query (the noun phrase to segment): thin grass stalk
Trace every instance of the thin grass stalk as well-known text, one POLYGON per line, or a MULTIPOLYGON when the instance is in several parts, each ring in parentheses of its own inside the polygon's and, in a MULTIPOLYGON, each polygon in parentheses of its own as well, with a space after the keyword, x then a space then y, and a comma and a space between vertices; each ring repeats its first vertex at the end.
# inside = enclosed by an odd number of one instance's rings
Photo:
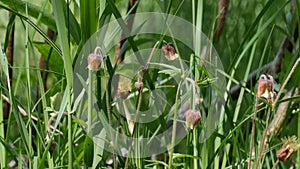
POLYGON ((299 56, 292 68, 288 75, 279 91, 273 104, 273 107, 275 107, 277 103, 278 102, 280 97, 283 92, 283 91, 285 88, 292 75, 297 67, 300 61, 300 57, 299 56))
MULTIPOLYGON (((111 130, 112 126, 112 116, 110 106, 109 89, 109 78, 107 74, 108 72, 106 64, 106 59, 109 59, 106 57, 107 56, 103 57, 104 69, 105 82, 106 84, 105 91, 105 95, 106 109, 108 117, 110 128, 109 126, 110 130, 109 132, 110 134, 110 138, 113 139, 112 128, 111 130)), ((114 159, 113 162, 114 169, 118 168, 117 167, 116 155, 114 152, 113 155, 114 153, 113 158, 114 159)), ((114 149, 115 149, 114 147, 115 145, 114 140, 111 140, 113 148, 114 149)))
POLYGON ((272 168, 272 169, 276 169, 280 161, 279 160, 278 158, 277 160, 272 168))
POLYGON ((255 123, 257 114, 258 106, 258 97, 256 96, 255 106, 254 110, 254 114, 252 120, 251 138, 250 143, 249 156, 248 169, 251 169, 252 151, 253 152, 254 145, 255 129, 255 123))
POLYGON ((172 167, 173 161, 173 154, 175 146, 176 129, 177 123, 177 119, 178 113, 179 107, 178 109, 179 103, 180 89, 182 85, 182 80, 181 80, 178 86, 176 94, 175 107, 173 122, 173 127, 172 134, 171 145, 169 159, 169 169, 173 168, 172 167))
MULTIPOLYGON (((7 168, 7 155, 6 150, 3 144, 0 143, 0 168, 7 168)), ((0 139, 3 139, 4 141, 5 136, 4 129, 4 125, 3 120, 4 122, 3 113, 3 109, 1 108, 0 111, 0 139)), ((0 107, 2 107, 3 107, 3 101, 1 96, 0 101, 0 107)), ((2 90, 0 90, 0 94, 2 95, 2 90)))
MULTIPOLYGON (((9 67, 8 70, 9 76, 11 80, 13 78, 13 69, 11 68, 13 65, 14 49, 14 40, 15 28, 15 24, 13 23, 12 22, 11 31, 10 35, 8 35, 9 33, 8 28, 9 30, 9 25, 7 29, 7 35, 5 36, 9 36, 8 44, 7 49, 7 59, 8 63, 11 67, 9 67)), ((9 103, 5 102, 4 105, 4 119, 7 119, 9 115, 10 107, 9 103)), ((11 21, 15 17, 12 12, 9 12, 9 18, 11 21)), ((9 81, 10 85, 12 85, 12 80, 9 81)), ((4 47, 5 49, 5 46, 4 47)))
MULTIPOLYGON (((25 50, 26 62, 25 61, 26 67, 27 85, 27 108, 28 116, 31 117, 31 109, 30 111, 31 103, 30 105, 31 97, 31 85, 30 80, 31 82, 30 73, 30 64, 29 47, 29 32, 28 23, 25 23, 25 32, 26 40, 25 44, 26 44, 25 50)), ((32 144, 32 130, 31 125, 32 121, 31 118, 28 118, 28 130, 29 136, 28 140, 29 156, 29 168, 32 168, 32 159, 33 155, 32 144)), ((27 5, 25 7, 26 14, 28 17, 28 12, 27 5)))
MULTIPOLYGON (((300 138, 300 114, 298 111, 298 132, 297 135, 298 133, 298 138, 300 138)), ((297 154, 297 166, 300 166, 300 151, 298 151, 297 154)))
POLYGON ((68 94, 67 98, 67 102, 68 122, 68 127, 67 125, 68 131, 68 168, 71 169, 73 168, 72 163, 73 165, 73 154, 72 147, 73 149, 72 132, 72 113, 71 115, 72 109, 72 99, 71 97, 73 82, 72 61, 70 51, 70 47, 68 42, 68 38, 66 33, 67 31, 65 25, 65 21, 63 5, 63 1, 57 0, 52 0, 52 5, 55 19, 59 36, 61 37, 59 38, 62 51, 63 58, 64 64, 64 68, 66 76, 67 83, 66 86, 66 90, 68 94))
MULTIPOLYGON (((136 122, 138 117, 142 102, 142 97, 143 85, 139 90, 139 96, 138 94, 139 98, 138 103, 135 115, 134 124, 133 132, 130 134, 133 136, 135 132, 136 125, 135 121, 136 122)), ((148 58, 147 62, 145 66, 144 72, 145 74, 148 69, 151 61, 151 60, 154 54, 155 50, 159 44, 160 42, 161 41, 157 41, 153 47, 148 58)), ((127 169, 129 165, 129 155, 131 151, 131 146, 130 146, 128 151, 128 155, 126 159, 125 166, 124 168, 127 169)), ((142 79, 138 79, 141 80, 142 82, 142 79)), ((130 125, 129 123, 128 125, 130 125)))
MULTIPOLYGON (((42 107, 43 107, 42 109, 44 117, 44 121, 45 133, 49 132, 48 131, 48 114, 45 109, 47 107, 47 103, 45 95, 44 86, 43 77, 42 79, 41 73, 38 69, 37 72, 36 72, 38 76, 39 85, 40 89, 40 95, 42 103, 42 107)), ((50 154, 49 152, 47 155, 47 157, 48 167, 50 168, 54 168, 53 159, 50 154)))
POLYGON ((265 141, 267 140, 266 138, 269 124, 270 114, 273 112, 269 110, 270 111, 267 111, 266 125, 265 128, 263 135, 263 139, 262 139, 260 148, 259 153, 258 159, 256 165, 256 169, 258 169, 263 156, 263 152, 265 145, 265 141))

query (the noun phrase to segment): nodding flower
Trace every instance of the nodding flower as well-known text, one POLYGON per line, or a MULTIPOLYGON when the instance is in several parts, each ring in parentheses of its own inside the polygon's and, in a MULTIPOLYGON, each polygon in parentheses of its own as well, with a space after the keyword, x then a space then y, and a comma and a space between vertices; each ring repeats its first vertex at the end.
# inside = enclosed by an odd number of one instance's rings
POLYGON ((178 58, 179 58, 179 56, 176 52, 175 47, 172 43, 166 43, 168 44, 164 44, 162 47, 162 52, 167 60, 170 61, 174 60, 178 58))
POLYGON ((92 71, 98 71, 100 68, 100 66, 103 60, 102 56, 100 54, 92 53, 90 55, 89 53, 88 60, 88 69, 92 71))
POLYGON ((296 152, 298 148, 297 143, 297 137, 295 136, 291 136, 293 137, 289 137, 282 139, 282 141, 283 145, 281 149, 276 152, 277 158, 281 161, 285 162, 286 161, 296 152))
POLYGON ((276 94, 274 91, 274 80, 272 76, 270 75, 265 76, 267 75, 262 74, 259 79, 257 83, 258 83, 257 92, 257 96, 261 98, 264 98, 270 102, 273 102, 274 98, 275 98, 276 94))
POLYGON ((185 114, 186 124, 186 128, 189 128, 193 130, 196 127, 199 122, 201 118, 201 116, 200 112, 195 110, 190 109, 186 111, 185 114))

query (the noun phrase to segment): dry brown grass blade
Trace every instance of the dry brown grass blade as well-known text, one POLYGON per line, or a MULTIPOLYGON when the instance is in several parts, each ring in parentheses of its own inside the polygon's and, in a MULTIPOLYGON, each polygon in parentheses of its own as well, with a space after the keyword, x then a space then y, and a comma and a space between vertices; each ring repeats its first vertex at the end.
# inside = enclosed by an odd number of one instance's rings
MULTIPOLYGON (((286 116, 287 111, 290 105, 290 102, 292 106, 294 104, 294 100, 290 100, 292 101, 286 102, 280 103, 278 107, 277 111, 274 117, 269 126, 267 134, 269 135, 276 134, 280 128, 286 116)), ((283 98, 284 99, 286 99, 294 96, 298 96, 299 95, 299 91, 297 88, 294 94, 292 96, 293 89, 291 89, 288 93, 287 92, 283 98)))
MULTIPOLYGON (((13 66, 14 47, 14 40, 15 28, 15 24, 13 24, 11 29, 11 33, 10 35, 8 44, 7 49, 7 60, 9 65, 12 66, 13 66)), ((5 104, 4 102, 3 108, 3 112, 4 110, 3 115, 4 119, 7 119, 9 115, 10 106, 7 102, 5 104)), ((11 67, 9 67, 9 73, 10 80, 9 82, 11 87, 12 85, 12 81, 11 81, 13 73, 13 71, 11 67)), ((9 16, 11 19, 12 15, 12 12, 9 12, 9 16)))
POLYGON ((216 35, 216 39, 215 40, 217 44, 218 42, 220 37, 225 23, 227 10, 228 10, 229 2, 229 0, 220 0, 219 3, 218 13, 217 22, 216 35))
MULTIPOLYGON (((118 44, 117 45, 115 56, 114 63, 116 64, 120 64, 124 61, 125 57, 125 52, 120 55, 120 58, 119 56, 121 49, 126 40, 126 36, 124 32, 122 30, 121 37, 121 38, 118 44)), ((129 0, 128 5, 127 13, 131 11, 131 14, 134 14, 130 16, 126 23, 127 26, 129 31, 131 31, 134 19, 134 15, 136 12, 137 8, 138 7, 134 5, 139 1, 137 0, 129 0)))

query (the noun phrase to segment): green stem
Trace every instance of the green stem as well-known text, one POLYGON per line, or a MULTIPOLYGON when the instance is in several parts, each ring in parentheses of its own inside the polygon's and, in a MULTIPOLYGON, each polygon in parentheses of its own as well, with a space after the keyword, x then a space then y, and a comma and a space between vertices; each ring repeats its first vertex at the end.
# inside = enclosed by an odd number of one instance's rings
POLYGON ((194 155, 193 161, 193 165, 194 165, 193 169, 198 169, 198 158, 194 158, 197 157, 198 157, 198 150, 197 145, 198 141, 197 128, 194 128, 193 131, 193 157, 194 155))
MULTIPOLYGON (((115 150, 115 144, 114 140, 111 139, 113 139, 112 126, 112 117, 110 109, 110 105, 109 90, 109 79, 107 74, 108 70, 107 72, 106 59, 108 58, 104 57, 106 58, 103 58, 104 68, 104 74, 106 81, 106 91, 105 95, 106 103, 106 108, 108 116, 109 124, 110 125, 109 130, 111 142, 114 150, 115 150)), ((114 163, 114 169, 118 168, 117 167, 116 155, 117 154, 113 153, 114 155, 113 154, 114 161, 113 159, 114 163)))
POLYGON ((69 112, 68 115, 68 161, 69 159, 68 164, 68 168, 71 169, 72 169, 72 161, 73 163, 72 158, 73 158, 72 155, 72 147, 73 149, 72 144, 72 116, 69 112))
MULTIPOLYGON (((7 164, 6 159, 7 155, 6 157, 6 152, 5 148, 3 144, 0 144, 0 157, 1 155, 0 162, 0 168, 4 168, 8 167, 5 165, 7 164)), ((4 128, 3 109, 1 108, 0 111, 0 139, 3 139, 3 141, 5 137, 4 128)), ((0 107, 2 107, 3 107, 2 97, 0 96, 1 97, 0 100, 0 107)), ((0 90, 0 95, 2 95, 2 90, 0 90)))
MULTIPOLYGON (((33 155, 32 146, 32 136, 31 121, 32 123, 30 116, 31 118, 31 112, 30 107, 31 107, 30 103, 31 97, 30 74, 30 66, 29 49, 29 36, 28 23, 26 23, 25 25, 26 33, 25 32, 26 39, 26 43, 25 41, 26 46, 25 50, 26 60, 26 64, 27 86, 27 95, 28 99, 27 104, 28 120, 28 130, 29 136, 28 140, 29 162, 29 168, 32 168, 32 159, 33 155)), ((28 11, 27 6, 26 4, 25 9, 26 14, 28 17, 28 11)))
POLYGON ((88 75, 89 81, 88 85, 89 83, 88 90, 88 115, 87 119, 88 117, 87 122, 87 133, 89 134, 91 130, 92 120, 92 112, 93 102, 92 98, 93 92, 92 94, 93 82, 93 74, 92 70, 89 70, 88 75))
POLYGON ((174 116, 173 123, 172 137, 171 144, 169 159, 169 168, 171 169, 172 167, 173 160, 172 157, 173 159, 173 154, 175 145, 176 129, 177 122, 178 110, 179 110, 178 108, 179 102, 178 104, 179 100, 180 90, 182 84, 182 80, 181 80, 178 86, 176 95, 175 106, 174 116))

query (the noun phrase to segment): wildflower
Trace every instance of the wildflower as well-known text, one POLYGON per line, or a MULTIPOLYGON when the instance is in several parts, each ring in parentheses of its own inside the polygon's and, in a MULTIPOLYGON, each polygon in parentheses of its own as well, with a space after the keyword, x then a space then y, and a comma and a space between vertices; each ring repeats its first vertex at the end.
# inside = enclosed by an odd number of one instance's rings
POLYGON ((273 102, 273 100, 275 96, 274 88, 273 85, 274 81, 272 76, 270 75, 268 75, 268 78, 266 75, 262 74, 259 79, 258 82, 257 96, 261 98, 265 98, 266 99, 270 102, 273 102))
POLYGON ((144 84, 143 85, 141 73, 142 72, 138 71, 137 76, 137 82, 135 82, 135 86, 137 89, 141 89, 142 88, 144 84))
POLYGON ((162 51, 167 60, 170 61, 177 59, 179 56, 176 52, 174 45, 172 43, 168 43, 164 45, 163 44, 162 51))
POLYGON ((288 160, 297 150, 298 149, 297 144, 297 137, 295 136, 291 136, 293 137, 290 137, 282 139, 282 141, 283 145, 281 149, 276 152, 277 157, 279 160, 284 162, 288 160))
POLYGON ((196 127, 199 122, 201 118, 201 115, 199 111, 189 109, 189 111, 188 109, 185 113, 186 125, 186 127, 192 129, 192 130, 196 127))
POLYGON ((137 82, 135 82, 135 86, 137 89, 141 89, 143 86, 144 85, 143 82, 139 81, 137 82))
POLYGON ((89 54, 88 59, 88 69, 92 71, 98 71, 100 68, 101 63, 103 60, 102 56, 98 54, 94 53, 90 53, 92 54, 89 54))

